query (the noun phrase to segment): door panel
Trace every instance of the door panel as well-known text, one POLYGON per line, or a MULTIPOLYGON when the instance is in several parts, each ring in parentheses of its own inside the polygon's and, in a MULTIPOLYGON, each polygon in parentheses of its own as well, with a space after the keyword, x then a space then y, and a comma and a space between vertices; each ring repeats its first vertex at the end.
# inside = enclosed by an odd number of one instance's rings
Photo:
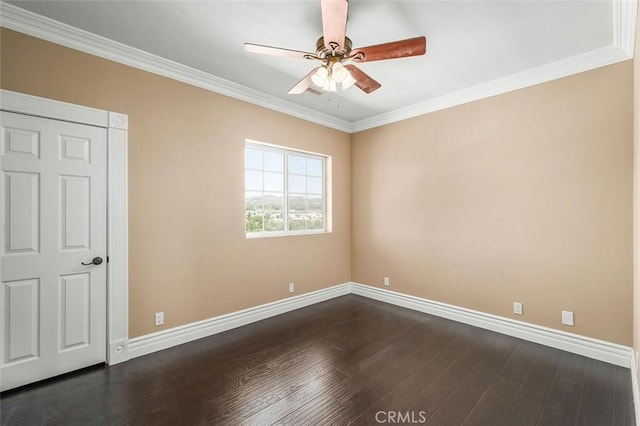
POLYGON ((62 136, 60 139, 60 150, 61 154, 60 158, 63 160, 79 161, 83 162, 90 163, 90 151, 91 141, 88 139, 69 136, 62 136))
POLYGON ((5 135, 5 146, 4 155, 18 155, 39 158, 39 133, 35 131, 5 127, 4 129, 5 135))
POLYGON ((72 250, 83 249, 90 250, 90 229, 91 213, 90 190, 91 184, 90 177, 82 176, 60 176, 61 212, 61 250, 72 250))
POLYGON ((40 193, 39 174, 35 173, 8 172, 5 176, 8 206, 6 218, 6 254, 12 254, 34 252, 39 252, 40 231, 39 233, 40 193))
POLYGON ((90 263, 95 256, 106 258, 106 129, 17 114, 2 112, 0 139, 0 197, 4 206, 0 211, 2 227, 0 238, 3 242, 0 258, 2 288, 0 302, 4 312, 0 317, 0 341, 3 345, 0 388, 4 390, 105 361, 106 355, 106 262, 96 266, 90 263))
POLYGON ((4 309, 7 323, 9 326, 5 349, 5 364, 37 358, 39 354, 38 348, 39 322, 39 279, 34 279, 6 282, 4 286, 5 298, 5 304, 4 309))
POLYGON ((88 273, 83 273, 64 276, 60 278, 60 309, 60 350, 68 350, 89 344, 90 310, 90 277, 88 273))

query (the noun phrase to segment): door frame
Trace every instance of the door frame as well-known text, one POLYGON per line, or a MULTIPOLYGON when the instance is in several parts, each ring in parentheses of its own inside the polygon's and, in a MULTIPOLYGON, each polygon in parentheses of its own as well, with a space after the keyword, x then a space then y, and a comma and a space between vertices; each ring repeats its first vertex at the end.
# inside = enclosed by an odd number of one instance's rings
POLYGON ((0 89, 0 110, 10 112, 100 127, 107 130, 107 279, 106 285, 107 303, 106 307, 107 343, 106 362, 111 365, 128 360, 128 186, 128 115, 78 105, 0 89))

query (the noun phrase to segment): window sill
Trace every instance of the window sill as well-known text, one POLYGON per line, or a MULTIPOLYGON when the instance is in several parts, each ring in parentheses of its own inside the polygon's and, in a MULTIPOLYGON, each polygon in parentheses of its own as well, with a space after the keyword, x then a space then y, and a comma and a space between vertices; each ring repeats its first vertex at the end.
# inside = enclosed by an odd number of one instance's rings
POLYGON ((280 232, 266 232, 246 233, 246 239, 256 239, 276 237, 284 237, 303 236, 325 234, 330 234, 332 231, 322 230, 315 230, 311 231, 302 231, 280 232))

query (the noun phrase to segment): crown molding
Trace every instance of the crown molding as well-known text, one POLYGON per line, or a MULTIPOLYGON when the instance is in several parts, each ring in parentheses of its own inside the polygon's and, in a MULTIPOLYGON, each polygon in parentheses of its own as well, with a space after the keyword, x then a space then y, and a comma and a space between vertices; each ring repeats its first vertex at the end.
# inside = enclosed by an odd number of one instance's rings
POLYGON ((354 122, 350 122, 264 93, 207 73, 68 25, 0 1, 0 26, 159 75, 328 127, 349 133, 362 131, 451 107, 516 90, 627 60, 633 58, 638 0, 613 0, 613 45, 594 50, 442 96, 354 122))
POLYGON ((93 55, 156 74, 227 96, 345 132, 351 132, 351 123, 346 121, 250 88, 135 48, 34 13, 10 4, 0 1, 0 26, 93 55))
POLYGON ((634 54, 635 35, 637 18, 637 12, 638 4, 637 0, 614 0, 613 28, 614 30, 614 46, 619 48, 627 54, 629 59, 633 58, 634 54))
POLYGON ((618 47, 610 46, 554 62, 522 72, 481 84, 436 98, 431 99, 392 111, 354 122, 352 132, 358 132, 422 115, 444 109, 524 88, 619 62, 630 59, 627 53, 618 47))
POLYGON ((613 6, 613 45, 597 49, 508 76, 481 84, 436 98, 430 99, 389 112, 381 114, 352 123, 352 133, 362 131, 444 109, 520 89, 624 61, 633 58, 638 4, 638 0, 612 0, 613 6))

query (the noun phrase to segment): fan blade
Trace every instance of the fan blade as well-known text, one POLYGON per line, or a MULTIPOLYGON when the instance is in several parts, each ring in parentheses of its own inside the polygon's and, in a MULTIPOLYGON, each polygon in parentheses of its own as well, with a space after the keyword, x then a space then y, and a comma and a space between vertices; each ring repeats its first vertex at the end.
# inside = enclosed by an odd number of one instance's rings
POLYGON ((426 53, 426 38, 423 36, 405 40, 392 42, 376 45, 353 49, 351 54, 353 62, 367 62, 423 55, 426 53))
POLYGON ((323 25, 323 34, 325 46, 332 50, 344 49, 345 38, 348 7, 348 0, 321 0, 322 17, 323 25))
POLYGON ((245 43, 244 46, 245 51, 255 53, 286 57, 308 59, 314 59, 316 55, 312 53, 299 51, 280 48, 268 46, 258 45, 257 44, 245 43))
POLYGON ((321 67, 317 67, 310 72, 293 87, 289 90, 288 94, 300 94, 304 92, 312 86, 312 82, 311 78, 314 73, 321 67))
POLYGON ((365 92, 365 93, 369 94, 381 87, 381 84, 369 76, 357 67, 354 65, 349 64, 344 67, 348 69, 352 76, 356 81, 355 85, 365 92))

